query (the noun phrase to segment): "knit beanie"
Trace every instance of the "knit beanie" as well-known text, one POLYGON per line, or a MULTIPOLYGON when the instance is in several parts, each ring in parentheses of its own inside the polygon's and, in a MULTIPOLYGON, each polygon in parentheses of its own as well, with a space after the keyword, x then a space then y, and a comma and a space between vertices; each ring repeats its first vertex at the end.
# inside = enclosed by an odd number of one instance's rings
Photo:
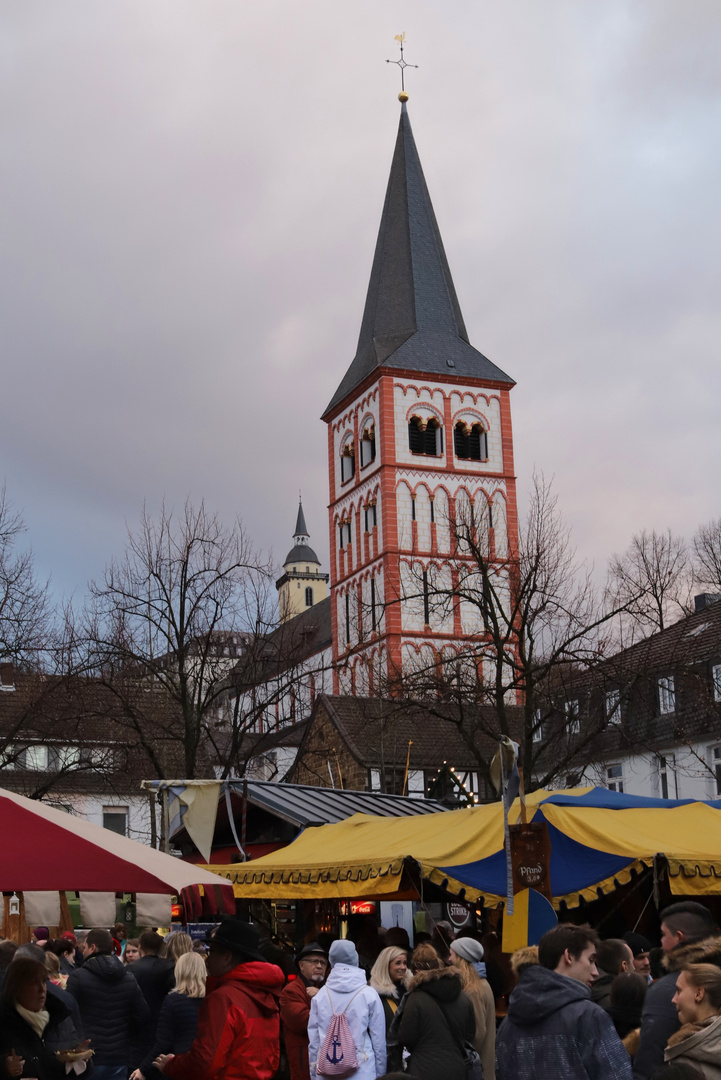
POLYGON ((355 967, 359 967, 359 959, 357 951, 351 940, 340 939, 335 941, 331 944, 328 956, 331 966, 342 964, 355 967))
POLYGON ((453 952, 470 963, 476 963, 482 961, 484 956, 484 950, 482 945, 474 939, 466 937, 457 938, 451 943, 450 947, 453 952))

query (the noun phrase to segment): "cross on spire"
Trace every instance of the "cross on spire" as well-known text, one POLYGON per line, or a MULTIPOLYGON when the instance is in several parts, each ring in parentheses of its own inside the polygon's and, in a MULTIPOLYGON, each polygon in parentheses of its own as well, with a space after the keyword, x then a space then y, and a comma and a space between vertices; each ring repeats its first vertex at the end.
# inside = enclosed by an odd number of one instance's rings
POLYGON ((408 96, 405 91, 404 76, 406 67, 418 68, 418 65, 408 64, 404 58, 404 47, 403 43, 405 38, 405 31, 400 34, 395 36, 395 40, 399 42, 400 50, 400 58, 397 60, 386 60, 386 62, 395 64, 400 68, 402 89, 399 97, 401 101, 406 101, 408 96))

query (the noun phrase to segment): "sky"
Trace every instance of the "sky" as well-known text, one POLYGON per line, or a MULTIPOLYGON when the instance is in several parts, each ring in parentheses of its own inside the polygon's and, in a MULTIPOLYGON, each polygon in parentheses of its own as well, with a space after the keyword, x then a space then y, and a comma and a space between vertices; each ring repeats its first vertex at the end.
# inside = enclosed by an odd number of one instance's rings
POLYGON ((527 492, 534 468, 551 476, 580 554, 600 568, 643 527, 690 533, 721 512, 719 494, 721 143, 721 7, 716 0, 505 0, 132 0, 5 0, 0 15, 0 478, 24 515, 39 571, 59 594, 79 595, 123 544, 142 509, 200 500, 230 523, 238 515, 256 544, 281 561, 289 547, 300 488, 313 544, 328 569, 326 428, 319 418, 354 355, 399 113, 396 33, 405 32, 410 117, 471 342, 517 381, 512 402, 518 490, 527 492))

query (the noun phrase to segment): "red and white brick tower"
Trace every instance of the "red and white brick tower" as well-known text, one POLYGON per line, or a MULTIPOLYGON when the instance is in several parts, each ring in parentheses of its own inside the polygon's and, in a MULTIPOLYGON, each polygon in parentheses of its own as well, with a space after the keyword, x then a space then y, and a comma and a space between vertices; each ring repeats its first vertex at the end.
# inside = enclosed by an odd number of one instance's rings
POLYGON ((460 564, 452 543, 455 517, 473 506, 474 518, 488 533, 488 551, 502 563, 517 545, 517 512, 509 393, 515 382, 470 345, 404 103, 395 148, 356 354, 327 409, 330 494, 331 582, 335 692, 378 693, 399 671, 449 657, 461 642, 483 629, 456 604, 440 615, 433 611, 428 597, 434 583, 447 589, 460 564))

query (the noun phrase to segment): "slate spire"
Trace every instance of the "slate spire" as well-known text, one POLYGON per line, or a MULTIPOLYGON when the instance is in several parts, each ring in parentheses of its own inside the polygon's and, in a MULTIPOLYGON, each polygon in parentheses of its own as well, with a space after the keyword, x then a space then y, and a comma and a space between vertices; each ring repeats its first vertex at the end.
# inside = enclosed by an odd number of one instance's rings
POLYGON ((294 538, 303 537, 309 537, 309 533, 306 524, 302 505, 302 501, 299 497, 299 505, 295 529, 293 534, 294 538))
POLYGON ((377 368, 382 366, 431 374, 481 378, 512 384, 513 380, 470 345, 414 139, 406 106, 403 101, 398 132, 385 199, 356 354, 327 409, 326 415, 377 368))

